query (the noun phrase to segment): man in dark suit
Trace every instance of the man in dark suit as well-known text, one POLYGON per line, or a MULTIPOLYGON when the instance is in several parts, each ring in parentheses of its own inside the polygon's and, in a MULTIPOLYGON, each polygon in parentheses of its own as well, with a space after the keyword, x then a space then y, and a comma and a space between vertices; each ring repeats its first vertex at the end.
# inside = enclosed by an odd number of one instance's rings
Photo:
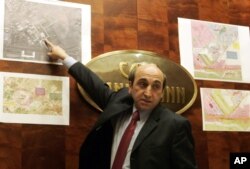
POLYGON ((94 127, 88 135, 80 150, 79 165, 79 169, 196 169, 194 149, 194 144, 191 129, 191 125, 187 119, 169 110, 160 103, 166 83, 166 77, 156 65, 152 64, 143 64, 133 69, 129 75, 129 87, 120 90, 116 92, 111 90, 98 76, 82 64, 71 57, 60 47, 53 44, 46 39, 45 42, 50 49, 48 56, 52 59, 61 59, 69 72, 84 89, 103 111, 94 127), (132 135, 125 149, 120 148, 120 144, 124 144, 126 129, 134 115, 137 111, 137 120, 134 124, 132 135), (121 151, 125 152, 125 155, 121 155, 121 151))

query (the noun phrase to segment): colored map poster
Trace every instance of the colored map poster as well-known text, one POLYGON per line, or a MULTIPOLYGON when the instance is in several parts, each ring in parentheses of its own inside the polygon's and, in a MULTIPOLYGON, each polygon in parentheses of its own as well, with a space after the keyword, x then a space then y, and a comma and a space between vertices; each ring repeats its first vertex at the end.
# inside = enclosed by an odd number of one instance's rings
POLYGON ((49 124, 54 124, 69 125, 69 78, 67 77, 52 76, 42 75, 38 75, 15 73, 11 73, 1 72, 0 75, 0 122, 19 123, 49 124))
POLYGON ((59 45, 66 50, 69 55, 82 62, 86 63, 91 60, 91 42, 90 38, 91 22, 91 10, 90 5, 51 0, 0 0, 0 59, 5 60, 11 60, 25 62, 48 63, 61 64, 59 61, 55 62, 50 61, 47 55, 48 51, 44 43, 44 39, 48 39, 55 44, 59 45))
POLYGON ((181 65, 185 67, 193 76, 196 79, 211 80, 224 81, 250 83, 250 75, 248 69, 250 65, 250 60, 248 55, 250 46, 249 32, 249 28, 247 27, 203 21, 178 18, 180 49, 181 61, 181 65))
POLYGON ((204 88, 200 88, 202 105, 203 128, 204 130, 213 131, 250 131, 250 91, 238 90, 220 89, 204 88))

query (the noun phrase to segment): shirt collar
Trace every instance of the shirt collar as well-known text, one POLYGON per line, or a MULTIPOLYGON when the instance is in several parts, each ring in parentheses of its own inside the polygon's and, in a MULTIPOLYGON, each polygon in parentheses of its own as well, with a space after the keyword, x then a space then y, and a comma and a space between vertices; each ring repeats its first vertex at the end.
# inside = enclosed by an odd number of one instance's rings
MULTIPOLYGON (((139 111, 140 115, 140 121, 142 121, 142 122, 147 120, 149 116, 152 111, 150 110, 146 111, 139 111)), ((137 109, 136 110, 135 105, 133 105, 133 111, 131 112, 135 112, 137 109)))

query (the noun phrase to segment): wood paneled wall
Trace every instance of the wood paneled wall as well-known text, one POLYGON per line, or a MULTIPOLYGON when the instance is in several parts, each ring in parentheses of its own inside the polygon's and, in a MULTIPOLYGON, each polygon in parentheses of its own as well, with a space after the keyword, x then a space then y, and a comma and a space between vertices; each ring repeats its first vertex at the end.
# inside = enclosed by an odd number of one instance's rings
MULTIPOLYGON (((250 23, 250 0, 142 0, 70 0, 74 2, 92 5, 92 33, 91 38, 92 42, 92 58, 100 54, 114 50, 129 49, 137 49, 151 51, 161 54, 177 63, 180 63, 179 50, 177 17, 180 17, 248 26, 250 23)), ((78 153, 81 144, 99 116, 98 112, 87 103, 80 95, 74 79, 70 78, 70 126, 16 124, 0 123, 0 169, 77 169, 78 165, 78 153)), ((208 132, 202 131, 201 101, 198 92, 198 96, 192 107, 186 111, 183 115, 191 121, 196 147, 196 156, 199 169, 229 169, 229 152, 250 152, 250 134, 246 132, 208 132)), ((0 71, 30 73, 31 69, 33 73, 49 75, 67 75, 67 71, 61 66, 27 63, 8 61, 0 61, 0 71)), ((196 80, 198 87, 211 87, 250 90, 249 84, 204 81, 196 80)))

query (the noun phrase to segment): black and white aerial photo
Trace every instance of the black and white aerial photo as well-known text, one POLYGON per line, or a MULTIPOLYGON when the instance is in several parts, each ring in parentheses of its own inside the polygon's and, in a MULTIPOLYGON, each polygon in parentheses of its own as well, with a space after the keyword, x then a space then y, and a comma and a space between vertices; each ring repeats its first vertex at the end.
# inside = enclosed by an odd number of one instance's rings
POLYGON ((51 63, 46 55, 48 51, 44 43, 44 39, 47 39, 65 49, 69 55, 81 61, 90 59, 90 6, 86 5, 59 1, 43 0, 4 0, 0 5, 2 5, 1 9, 3 9, 3 18, 0 24, 3 28, 0 29, 2 37, 3 38, 0 43, 2 50, 2 54, 0 54, 0 59, 11 60, 26 62, 51 63))

